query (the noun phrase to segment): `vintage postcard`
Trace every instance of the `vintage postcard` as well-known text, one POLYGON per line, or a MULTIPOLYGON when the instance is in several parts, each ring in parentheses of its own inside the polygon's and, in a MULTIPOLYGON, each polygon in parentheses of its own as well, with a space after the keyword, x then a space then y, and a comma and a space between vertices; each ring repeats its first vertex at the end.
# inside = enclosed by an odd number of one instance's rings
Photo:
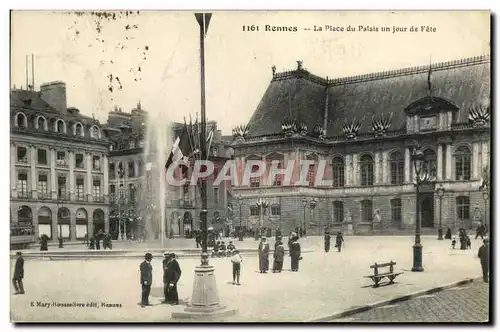
POLYGON ((136 10, 106 11, 16 11, 11 11, 10 144, 10 318, 12 322, 319 322, 344 323, 411 322, 490 322, 489 307, 491 160, 491 102, 490 11, 217 11, 207 12, 136 10))

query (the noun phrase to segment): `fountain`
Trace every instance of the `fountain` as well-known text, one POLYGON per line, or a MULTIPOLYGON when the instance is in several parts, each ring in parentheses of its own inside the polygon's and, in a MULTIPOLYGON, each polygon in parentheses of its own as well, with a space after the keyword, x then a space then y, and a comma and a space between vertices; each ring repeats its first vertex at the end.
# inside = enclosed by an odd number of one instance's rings
POLYGON ((165 175, 165 165, 172 147, 172 132, 171 123, 164 120, 170 118, 163 112, 156 114, 148 114, 146 125, 143 159, 145 167, 145 175, 142 186, 143 187, 140 204, 143 212, 143 223, 146 233, 146 240, 155 240, 159 236, 161 243, 161 249, 164 249, 164 242, 167 232, 170 228, 166 221, 166 207, 167 185, 165 175))

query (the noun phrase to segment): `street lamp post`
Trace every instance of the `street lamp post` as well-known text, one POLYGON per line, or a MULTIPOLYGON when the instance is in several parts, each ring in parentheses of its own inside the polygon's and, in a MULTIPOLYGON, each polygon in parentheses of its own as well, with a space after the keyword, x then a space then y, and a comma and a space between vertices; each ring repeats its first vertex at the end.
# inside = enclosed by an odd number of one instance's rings
MULTIPOLYGON (((310 205, 312 216, 313 222, 316 222, 315 215, 315 208, 317 204, 317 202, 315 198, 314 198, 310 201, 310 205)), ((320 234, 320 230, 319 221, 318 224, 318 235, 320 234)), ((306 231, 304 228, 304 233, 305 235, 306 231)))
MULTIPOLYGON (((306 224, 306 210, 307 204, 307 200, 305 197, 302 199, 303 211, 303 230, 305 230, 306 224)), ((299 236, 301 235, 299 234, 298 234, 299 236)))
POLYGON ((438 236, 438 240, 443 240, 443 236, 442 219, 442 206, 443 198, 445 191, 443 187, 441 185, 436 191, 439 198, 440 203, 439 216, 440 216, 439 221, 438 236))
POLYGON ((239 241, 243 241, 243 237, 242 222, 242 207, 243 199, 241 195, 238 196, 239 214, 240 219, 239 234, 239 241))
MULTIPOLYGON (((209 255, 207 251, 208 238, 207 211, 207 181, 201 181, 201 204, 200 219, 202 227, 202 242, 201 265, 195 267, 195 275, 191 303, 187 306, 183 312, 172 313, 173 318, 209 316, 217 314, 234 314, 236 310, 230 310, 220 304, 215 277, 215 271, 214 267, 209 265, 209 255)), ((200 102, 201 106, 200 150, 201 154, 200 159, 207 162, 206 125, 205 94, 205 39, 212 13, 196 13, 195 17, 199 25, 200 45, 200 72, 201 98, 200 102)))
POLYGON ((413 246, 413 263, 412 272, 422 272, 424 271, 422 263, 422 248, 420 235, 421 231, 421 226, 419 194, 420 187, 421 181, 421 177, 423 169, 423 165, 425 156, 422 150, 418 146, 413 149, 412 159, 416 177, 416 218, 415 222, 416 226, 415 231, 415 242, 413 246))

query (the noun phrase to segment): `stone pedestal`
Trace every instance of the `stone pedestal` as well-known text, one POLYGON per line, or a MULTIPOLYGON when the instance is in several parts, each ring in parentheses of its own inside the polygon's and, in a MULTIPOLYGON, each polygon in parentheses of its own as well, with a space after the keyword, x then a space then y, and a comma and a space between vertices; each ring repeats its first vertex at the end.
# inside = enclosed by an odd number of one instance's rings
POLYGON ((185 308, 183 312, 176 312, 172 313, 172 318, 182 319, 203 320, 207 320, 236 314, 237 309, 231 309, 220 305, 216 283, 215 272, 213 267, 208 265, 203 265, 195 267, 195 276, 191 301, 191 303, 185 308))
POLYGON ((347 235, 354 235, 353 226, 353 224, 352 223, 348 223, 347 226, 346 236, 347 235))

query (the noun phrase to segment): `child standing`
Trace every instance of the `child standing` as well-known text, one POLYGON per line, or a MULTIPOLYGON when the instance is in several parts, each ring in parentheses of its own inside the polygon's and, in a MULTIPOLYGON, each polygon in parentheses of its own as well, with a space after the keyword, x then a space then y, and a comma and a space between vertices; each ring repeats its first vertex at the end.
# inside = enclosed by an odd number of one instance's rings
POLYGON ((240 281, 240 275, 242 259, 240 255, 238 250, 234 250, 234 252, 231 258, 231 260, 233 267, 233 285, 234 285, 236 281, 236 285, 240 285, 239 279, 240 281))

